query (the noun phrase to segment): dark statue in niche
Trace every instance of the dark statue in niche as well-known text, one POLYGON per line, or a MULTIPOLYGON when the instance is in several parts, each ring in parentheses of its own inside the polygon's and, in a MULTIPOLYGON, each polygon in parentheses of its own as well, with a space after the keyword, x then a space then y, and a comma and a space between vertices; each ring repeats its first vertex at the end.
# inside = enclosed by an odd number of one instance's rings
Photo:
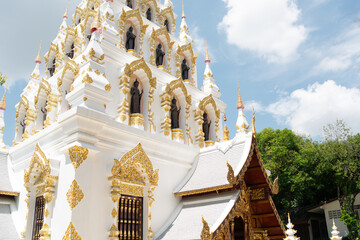
POLYGON ((140 113, 140 107, 141 99, 143 92, 142 90, 141 94, 139 88, 138 90, 139 84, 139 83, 136 79, 135 81, 132 88, 131 86, 131 92, 130 90, 131 97, 130 112, 131 114, 136 113, 140 113))
POLYGON ((132 1, 133 0, 127 0, 126 3, 129 8, 133 8, 132 1))
POLYGON ((87 35, 87 38, 90 42, 92 34, 90 33, 87 35))
POLYGON ((204 112, 203 117, 203 129, 205 140, 206 141, 210 140, 209 139, 209 135, 210 131, 211 120, 209 123, 208 120, 208 116, 206 112, 204 112))
POLYGON ((68 57, 72 59, 74 56, 74 44, 73 42, 70 48, 70 51, 66 54, 68 57))
POLYGON ((43 122, 45 123, 47 116, 47 109, 46 108, 47 104, 47 100, 42 108, 41 106, 41 111, 43 114, 43 122))
POLYGON ((170 22, 166 19, 164 22, 164 26, 166 26, 167 31, 170 32, 169 23, 170 22))
POLYGON ((26 114, 21 122, 20 120, 20 123, 19 123, 22 128, 21 133, 22 131, 22 136, 25 132, 26 125, 25 124, 26 114))
POLYGON ((183 61, 181 65, 181 69, 182 77, 183 80, 187 80, 188 78, 190 68, 191 67, 187 66, 186 61, 186 59, 183 59, 183 61))
POLYGON ((146 12, 146 18, 151 21, 152 20, 151 13, 151 8, 148 8, 146 12))
POLYGON ((127 50, 131 49, 135 49, 135 42, 136 36, 133 32, 133 28, 134 27, 130 26, 126 34, 126 42, 125 46, 127 50))
POLYGON ((156 50, 156 66, 162 66, 163 64, 164 57, 165 53, 162 49, 162 45, 160 44, 159 44, 156 50))
POLYGON ((50 68, 48 68, 48 69, 50 76, 51 77, 52 77, 55 71, 55 67, 56 59, 54 58, 52 62, 52 64, 50 68))
POLYGON ((171 114, 171 129, 175 129, 179 128, 179 118, 181 107, 178 109, 177 106, 176 102, 177 102, 175 98, 172 99, 172 100, 170 112, 171 114))

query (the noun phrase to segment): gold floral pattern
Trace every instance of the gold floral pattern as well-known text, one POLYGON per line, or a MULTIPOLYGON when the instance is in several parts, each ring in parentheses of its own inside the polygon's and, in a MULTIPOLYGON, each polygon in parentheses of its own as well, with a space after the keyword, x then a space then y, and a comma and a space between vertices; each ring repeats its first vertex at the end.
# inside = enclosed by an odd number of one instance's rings
POLYGON ((74 146, 68 149, 70 157, 70 159, 75 169, 76 170, 87 158, 88 153, 88 149, 78 146, 74 146))
POLYGON ((82 199, 83 199, 84 195, 80 187, 76 181, 77 180, 73 180, 73 181, 66 195, 67 196, 67 200, 71 209, 75 208, 82 199))
POLYGON ((64 236, 63 236, 62 240, 81 240, 81 238, 77 232, 73 224, 72 223, 71 221, 66 231, 64 236))

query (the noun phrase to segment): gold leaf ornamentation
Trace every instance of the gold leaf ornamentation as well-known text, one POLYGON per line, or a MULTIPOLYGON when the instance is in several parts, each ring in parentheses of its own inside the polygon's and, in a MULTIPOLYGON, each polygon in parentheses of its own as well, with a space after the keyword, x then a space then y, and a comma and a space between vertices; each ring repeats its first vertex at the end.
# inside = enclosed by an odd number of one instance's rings
POLYGON ((210 232, 210 228, 206 220, 202 217, 202 222, 203 226, 201 234, 201 240, 210 240, 211 237, 210 232))
POLYGON ((116 209, 114 208, 113 207, 112 213, 112 217, 115 218, 116 218, 116 217, 118 213, 116 209))
POLYGON ((78 146, 74 146, 68 149, 70 157, 70 159, 75 169, 76 170, 87 158, 88 153, 88 149, 78 146))
POLYGON ((84 195, 77 182, 75 181, 77 180, 73 180, 73 181, 66 195, 67 197, 68 202, 71 209, 75 208, 82 199, 83 199, 84 195))
POLYGON ((236 179, 234 175, 234 171, 231 165, 227 162, 228 171, 227 175, 227 179, 230 184, 234 184, 236 183, 236 179))
POLYGON ((72 223, 71 221, 66 231, 64 236, 63 236, 62 240, 81 240, 81 238, 78 234, 73 224, 72 223))

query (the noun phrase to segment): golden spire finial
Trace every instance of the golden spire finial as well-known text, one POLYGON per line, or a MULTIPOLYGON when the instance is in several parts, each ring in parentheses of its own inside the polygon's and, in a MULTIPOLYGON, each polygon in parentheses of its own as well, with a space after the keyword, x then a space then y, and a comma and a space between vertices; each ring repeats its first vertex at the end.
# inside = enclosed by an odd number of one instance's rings
POLYGON ((226 115, 224 112, 224 119, 225 125, 224 123, 223 137, 224 141, 228 141, 229 139, 229 131, 226 124, 227 118, 226 119, 226 115))
POLYGON ((100 11, 100 7, 98 7, 98 11, 96 16, 94 20, 91 25, 91 32, 93 32, 97 30, 100 30, 102 28, 101 23, 100 11))
POLYGON ((64 14, 63 18, 68 18, 68 13, 70 0, 69 0, 67 6, 67 8, 64 14))
POLYGON ((185 12, 184 9, 184 3, 182 0, 182 18, 186 18, 185 12))
POLYGON ((35 63, 39 63, 40 65, 41 61, 41 54, 40 56, 41 52, 42 43, 40 40, 40 48, 39 46, 38 54, 35 60, 35 63))
POLYGON ((0 103, 0 110, 6 110, 6 95, 7 89, 5 88, 4 94, 0 103))
MULTIPOLYGON (((252 116, 252 120, 251 129, 254 137, 256 137, 255 121, 255 114, 254 107, 252 107, 253 112, 252 116)), ((290 216, 289 214, 288 216, 290 216)))
POLYGON ((241 96, 240 91, 239 85, 238 87, 238 96, 237 105, 237 109, 243 109, 245 108, 244 103, 241 96))
POLYGON ((205 63, 211 62, 211 60, 209 56, 208 47, 207 40, 206 42, 206 50, 205 63))

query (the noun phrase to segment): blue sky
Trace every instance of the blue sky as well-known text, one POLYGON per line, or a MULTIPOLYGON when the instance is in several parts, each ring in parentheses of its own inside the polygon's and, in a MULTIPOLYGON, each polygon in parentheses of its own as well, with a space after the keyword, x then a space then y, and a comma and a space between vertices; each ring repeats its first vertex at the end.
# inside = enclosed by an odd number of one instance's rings
MULTIPOLYGON (((323 126, 329 123, 333 123, 338 119, 343 119, 352 129, 354 133, 360 132, 360 1, 352 0, 341 1, 335 0, 304 0, 300 1, 284 0, 184 0, 187 22, 196 48, 199 53, 198 68, 199 88, 201 85, 204 66, 205 43, 207 39, 212 60, 211 67, 216 81, 222 93, 222 99, 227 105, 228 126, 233 136, 235 130, 237 89, 238 82, 246 108, 246 116, 251 123, 251 106, 255 107, 257 132, 266 127, 279 128, 289 128, 299 133, 319 137, 323 126)), ((14 134, 15 105, 19 100, 21 92, 35 65, 34 60, 37 53, 40 40, 44 41, 42 55, 46 52, 60 25, 68 0, 18 0, 3 2, 0 11, 0 31, 2 35, 0 42, 0 71, 9 76, 9 88, 5 118, 6 124, 4 142, 11 145, 14 134)), ((173 0, 175 11, 178 15, 177 24, 178 29, 181 19, 181 0, 173 0)), ((70 17, 81 0, 70 0, 70 17)), ((72 21, 69 17, 68 24, 72 21)))

